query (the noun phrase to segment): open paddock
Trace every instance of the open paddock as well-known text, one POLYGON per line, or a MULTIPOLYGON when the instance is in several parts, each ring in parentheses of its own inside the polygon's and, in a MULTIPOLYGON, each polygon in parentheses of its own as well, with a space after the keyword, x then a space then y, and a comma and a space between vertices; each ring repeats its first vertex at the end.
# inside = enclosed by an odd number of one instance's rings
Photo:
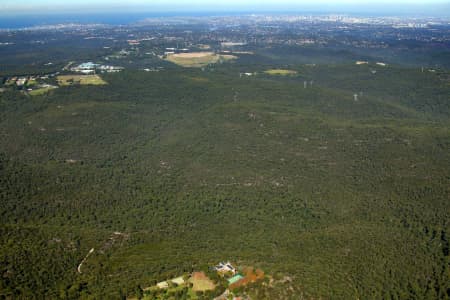
POLYGON ((192 290, 195 292, 198 291, 202 291, 213 290, 215 289, 215 285, 213 281, 206 276, 204 272, 194 272, 189 280, 189 282, 193 284, 192 290))
POLYGON ((191 53, 187 53, 169 54, 166 58, 166 60, 173 63, 184 67, 188 67, 195 68, 207 66, 207 65, 236 59, 238 57, 231 55, 227 55, 217 54, 213 52, 193 52, 191 53))
POLYGON ((34 96, 38 96, 47 94, 48 92, 57 88, 52 86, 50 87, 44 87, 36 89, 33 90, 28 92, 29 95, 34 96))
POLYGON ((105 85, 108 83, 102 79, 99 75, 59 75, 61 76, 57 76, 57 81, 60 86, 81 85, 105 85))
POLYGON ((272 75, 286 76, 291 75, 295 75, 299 72, 293 70, 283 69, 272 69, 264 71, 265 74, 272 75))

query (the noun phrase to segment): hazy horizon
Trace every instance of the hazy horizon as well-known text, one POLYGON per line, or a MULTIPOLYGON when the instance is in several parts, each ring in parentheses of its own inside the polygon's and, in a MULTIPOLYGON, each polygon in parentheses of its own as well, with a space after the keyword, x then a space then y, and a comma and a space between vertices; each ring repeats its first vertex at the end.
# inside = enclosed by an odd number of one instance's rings
POLYGON ((187 2, 179 0, 170 2, 159 0, 149 2, 140 0, 122 1, 88 0, 70 1, 63 2, 54 0, 30 0, 25 4, 20 4, 12 0, 3 0, 0 6, 0 15, 40 15, 60 13, 65 14, 92 14, 121 13, 168 13, 223 12, 230 12, 234 13, 245 12, 299 12, 350 13, 392 14, 422 14, 442 16, 449 15, 450 7, 450 1, 442 0, 422 1, 418 0, 414 1, 396 0, 392 1, 382 0, 376 1, 372 0, 362 1, 346 0, 348 1, 320 0, 312 2, 304 1, 280 0, 281 1, 268 0, 258 1, 254 0, 240 1, 233 0, 229 1, 216 1, 196 0, 187 2))
POLYGON ((350 0, 345 1, 319 0, 314 3, 303 1, 281 0, 277 2, 272 0, 258 1, 252 0, 239 2, 235 0, 225 2, 220 0, 215 2, 203 0, 196 0, 189 2, 178 0, 168 4, 160 0, 153 1, 149 4, 141 0, 119 1, 94 0, 90 1, 67 1, 63 3, 53 0, 31 0, 23 5, 11 0, 3 0, 0 6, 0 29, 17 29, 45 25, 51 25, 65 23, 77 23, 81 24, 96 23, 111 25, 127 25, 149 18, 157 17, 218 16, 230 16, 254 14, 312 15, 338 14, 356 16, 390 17, 394 16, 403 17, 450 17, 450 1, 435 0, 427 3, 423 1, 405 1, 401 0, 391 1, 382 0, 377 2, 372 0, 361 2, 350 0))

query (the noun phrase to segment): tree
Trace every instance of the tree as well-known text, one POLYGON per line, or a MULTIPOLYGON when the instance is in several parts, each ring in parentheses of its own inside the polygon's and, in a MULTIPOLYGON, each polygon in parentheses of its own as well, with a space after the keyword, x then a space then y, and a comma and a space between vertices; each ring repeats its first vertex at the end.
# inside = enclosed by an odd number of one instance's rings
POLYGON ((137 286, 136 286, 135 290, 135 294, 138 299, 142 299, 144 296, 144 292, 140 285, 139 285, 137 286))

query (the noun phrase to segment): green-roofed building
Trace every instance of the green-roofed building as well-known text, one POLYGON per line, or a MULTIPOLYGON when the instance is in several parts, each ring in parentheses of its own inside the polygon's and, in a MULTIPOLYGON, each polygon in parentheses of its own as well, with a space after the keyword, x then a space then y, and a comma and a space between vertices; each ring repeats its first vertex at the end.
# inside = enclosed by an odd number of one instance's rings
POLYGON ((239 281, 244 278, 242 275, 238 274, 228 279, 228 281, 229 285, 233 284, 239 281))

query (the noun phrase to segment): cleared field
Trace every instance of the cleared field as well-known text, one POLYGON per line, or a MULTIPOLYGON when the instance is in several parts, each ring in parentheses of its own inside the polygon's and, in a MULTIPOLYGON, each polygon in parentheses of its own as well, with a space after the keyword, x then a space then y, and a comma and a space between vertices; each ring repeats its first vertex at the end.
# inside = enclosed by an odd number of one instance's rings
POLYGON ((29 95, 34 96, 44 95, 45 94, 51 90, 56 89, 56 87, 44 87, 46 88, 41 88, 33 90, 28 92, 29 95))
POLYGON ((61 75, 57 77, 58 84, 61 86, 80 85, 105 85, 108 83, 102 79, 99 75, 61 75))
POLYGON ((37 84, 37 81, 35 80, 28 80, 27 85, 28 86, 32 86, 37 84))
POLYGON ((274 75, 280 75, 284 76, 289 75, 296 75, 297 73, 297 71, 285 69, 272 69, 264 71, 265 74, 274 75))
POLYGON ((171 54, 166 57, 166 60, 181 66, 186 67, 203 67, 207 65, 225 61, 229 61, 238 58, 232 55, 227 55, 217 54, 213 52, 194 52, 192 53, 185 53, 171 54))
POLYGON ((197 291, 201 291, 214 290, 215 288, 215 284, 206 276, 204 272, 194 272, 189 280, 193 285, 192 289, 194 292, 197 291))

